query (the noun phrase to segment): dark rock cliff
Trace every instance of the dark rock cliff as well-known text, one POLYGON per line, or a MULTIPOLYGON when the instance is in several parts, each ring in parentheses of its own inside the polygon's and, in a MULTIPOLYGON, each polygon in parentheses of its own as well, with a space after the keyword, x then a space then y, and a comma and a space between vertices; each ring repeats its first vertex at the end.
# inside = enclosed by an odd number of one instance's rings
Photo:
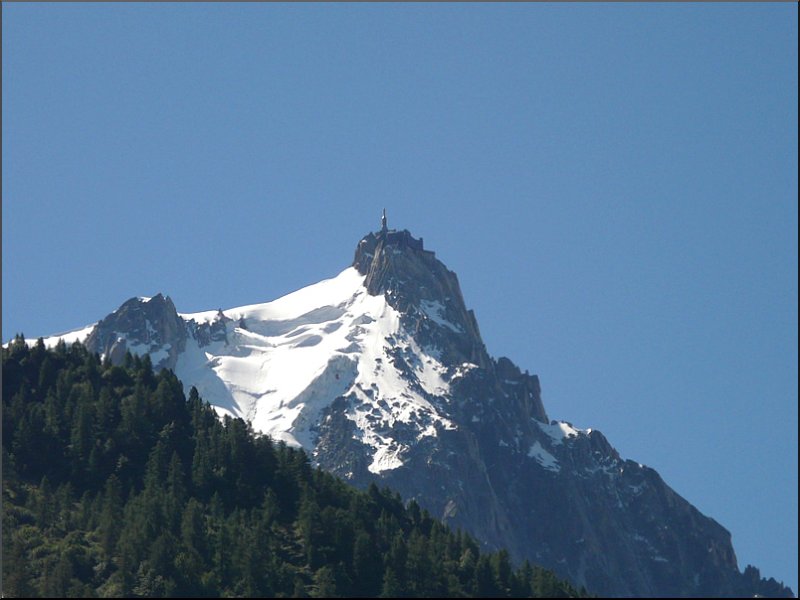
POLYGON ((185 322, 179 316, 171 299, 159 293, 151 299, 131 298, 118 309, 100 321, 85 341, 87 348, 92 351, 108 357, 113 363, 118 364, 122 361, 127 351, 140 354, 148 353, 157 358, 154 362, 154 367, 174 369, 179 353, 184 350, 187 337, 185 322))
POLYGON ((383 294, 402 315, 402 323, 421 345, 436 347, 449 370, 451 391, 447 415, 458 425, 455 430, 440 431, 437 438, 422 438, 407 456, 403 467, 374 474, 366 469, 368 450, 353 436, 355 424, 344 416, 351 397, 339 398, 322 419, 315 459, 320 465, 363 487, 376 480, 397 490, 407 498, 415 498, 428 510, 452 525, 470 531, 491 548, 506 547, 516 559, 531 559, 597 594, 619 596, 737 596, 745 592, 728 531, 674 492, 652 468, 622 459, 599 431, 577 431, 565 424, 550 423, 543 407, 538 377, 524 373, 508 359, 491 360, 482 341, 474 314, 465 307, 457 277, 406 231, 368 234, 358 245, 353 264, 365 277, 365 286, 371 295, 383 294))

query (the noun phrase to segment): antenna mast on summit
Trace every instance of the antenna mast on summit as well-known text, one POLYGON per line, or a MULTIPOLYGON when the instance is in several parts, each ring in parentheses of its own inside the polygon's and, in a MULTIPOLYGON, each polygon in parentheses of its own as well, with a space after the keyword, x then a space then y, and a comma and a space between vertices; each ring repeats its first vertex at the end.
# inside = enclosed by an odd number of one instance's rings
POLYGON ((387 223, 386 210, 384 207, 381 220, 381 232, 385 234, 388 230, 387 223))

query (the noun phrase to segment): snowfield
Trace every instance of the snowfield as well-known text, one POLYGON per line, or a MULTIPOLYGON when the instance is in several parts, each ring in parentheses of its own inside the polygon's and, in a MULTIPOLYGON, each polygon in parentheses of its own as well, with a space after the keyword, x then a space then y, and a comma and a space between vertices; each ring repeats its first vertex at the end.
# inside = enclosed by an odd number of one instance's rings
MULTIPOLYGON (((357 400, 347 416, 356 423, 362 441, 375 450, 369 470, 374 473, 401 466, 405 446, 393 438, 392 429, 396 422, 415 424, 420 437, 436 436, 436 426, 453 429, 454 425, 438 411, 430 397, 448 395, 449 386, 442 376, 445 370, 432 354, 418 347, 410 335, 402 329, 399 315, 382 296, 370 296, 363 285, 364 277, 351 267, 331 279, 325 280, 268 303, 253 305, 222 311, 229 320, 227 341, 218 341, 202 348, 190 338, 186 350, 179 356, 175 371, 179 378, 196 386, 201 396, 212 402, 221 414, 231 414, 249 421, 255 430, 313 452, 315 445, 314 429, 324 409, 336 398, 346 396, 357 400), (420 358, 408 380, 392 365, 390 350, 407 350, 420 358)), ((219 318, 216 311, 180 315, 185 321, 206 322, 219 318)))
MULTIPOLYGON (((421 346, 401 324, 401 316, 382 295, 369 295, 364 285, 365 276, 351 266, 335 277, 313 284, 273 301, 229 309, 177 314, 187 327, 186 347, 177 355, 174 371, 188 389, 193 385, 221 416, 242 417, 253 429, 293 446, 304 448, 313 455, 317 442, 317 430, 325 411, 338 397, 347 399, 346 417, 354 423, 357 438, 372 450, 368 470, 375 474, 400 467, 409 446, 427 437, 436 437, 439 431, 458 428, 447 416, 446 405, 450 400, 450 384, 477 366, 467 362, 448 370, 440 361, 440 349, 421 346), (224 325, 224 335, 202 344, 192 333, 200 325, 224 325)), ((557 446, 575 436, 588 434, 565 423, 537 423, 551 444, 557 446)), ((422 300, 420 309, 425 318, 449 331, 462 332, 462 327, 444 318, 445 308, 440 302, 422 300)), ((171 344, 136 343, 124 337, 129 351, 139 355, 149 354, 154 365, 166 360, 171 350, 171 344)), ((559 461, 538 442, 527 452, 542 468, 558 473, 559 461)), ((51 348, 62 338, 66 343, 84 342, 97 324, 46 338, 44 343, 51 348)), ((148 341, 154 328, 147 320, 148 341)), ((139 302, 148 302, 151 298, 139 297, 139 302)))

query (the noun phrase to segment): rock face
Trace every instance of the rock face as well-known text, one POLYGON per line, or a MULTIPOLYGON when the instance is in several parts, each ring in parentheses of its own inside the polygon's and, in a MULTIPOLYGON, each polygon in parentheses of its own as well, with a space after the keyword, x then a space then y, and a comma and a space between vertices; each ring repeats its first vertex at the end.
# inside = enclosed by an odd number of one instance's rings
POLYGON ((85 342, 91 349, 119 362, 128 351, 150 354, 156 367, 174 369, 187 387, 197 386, 202 396, 222 412, 248 419, 255 429, 308 449, 315 463, 358 486, 388 485, 455 527, 464 528, 490 548, 507 548, 516 560, 530 559, 596 594, 614 596, 739 596, 757 593, 790 596, 792 590, 762 579, 755 568, 739 571, 729 532, 674 492, 654 470, 620 456, 599 431, 574 429, 569 423, 550 421, 542 403, 539 378, 521 371, 510 359, 489 357, 473 313, 465 307, 457 277, 408 232, 383 229, 359 241, 352 267, 335 277, 270 303, 180 316, 169 298, 131 299, 96 325, 85 342))
POLYGON ((180 352, 184 351, 187 335, 186 324, 179 316, 171 299, 159 293, 153 298, 131 298, 118 309, 100 321, 85 341, 87 348, 108 357, 115 363, 120 363, 128 350, 135 354, 150 354, 154 367, 174 369, 180 352))
POLYGON ((399 312, 405 328, 421 341, 443 349, 443 363, 458 364, 466 362, 486 368, 491 362, 481 339, 474 313, 466 309, 456 275, 435 258, 434 252, 424 250, 422 240, 415 240, 407 230, 400 232, 369 234, 358 243, 353 266, 366 277, 364 285, 370 295, 385 295, 389 304, 399 312))
POLYGON ((621 458, 599 431, 579 431, 564 423, 550 423, 542 404, 538 377, 523 374, 507 357, 494 361, 486 353, 473 312, 466 310, 456 276, 405 231, 391 237, 382 233, 367 235, 357 247, 354 265, 364 276, 368 293, 383 296, 401 313, 403 325, 421 344, 440 348, 442 363, 451 370, 469 364, 460 377, 452 378, 447 416, 458 426, 413 446, 401 467, 376 474, 369 472, 353 421, 346 419, 347 405, 356 399, 346 396, 330 406, 321 421, 314 459, 323 467, 363 487, 378 479, 454 526, 471 532, 492 548, 506 547, 517 559, 528 558, 601 595, 634 596, 737 595, 740 576, 729 533, 670 489, 652 469, 621 458))

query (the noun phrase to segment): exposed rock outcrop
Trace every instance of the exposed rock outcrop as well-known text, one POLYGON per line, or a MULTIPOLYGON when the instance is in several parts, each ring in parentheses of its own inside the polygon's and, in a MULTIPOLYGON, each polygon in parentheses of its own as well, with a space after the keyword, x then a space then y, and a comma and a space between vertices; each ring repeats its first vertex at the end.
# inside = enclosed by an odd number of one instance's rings
POLYGON ((85 341, 87 348, 108 357, 115 364, 121 363, 127 351, 137 354, 150 354, 155 367, 174 369, 178 356, 185 348, 187 336, 185 323, 179 316, 171 299, 160 293, 151 298, 131 298, 97 324, 85 341))

